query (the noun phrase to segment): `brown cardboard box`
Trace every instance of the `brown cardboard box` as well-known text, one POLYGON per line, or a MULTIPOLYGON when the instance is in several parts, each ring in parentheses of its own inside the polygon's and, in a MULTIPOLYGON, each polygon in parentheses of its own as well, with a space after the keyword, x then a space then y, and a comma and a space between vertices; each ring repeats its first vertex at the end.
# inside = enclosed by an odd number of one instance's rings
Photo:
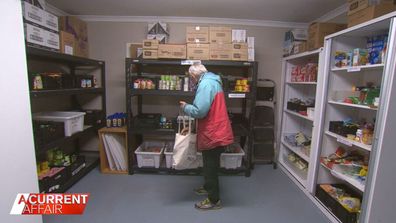
POLYGON ((351 15, 359 11, 368 7, 369 7, 369 0, 348 0, 348 11, 347 15, 351 15))
POLYGON ((160 44, 158 48, 158 58, 171 59, 186 59, 187 54, 186 49, 186 44, 160 44))
POLYGON ((186 42, 189 43, 209 43, 209 27, 197 26, 187 26, 186 31, 186 42))
POLYGON ((237 61, 247 61, 248 59, 248 44, 246 43, 233 43, 232 56, 232 60, 237 61))
POLYGON ((75 40, 73 35, 69 33, 62 31, 61 30, 59 34, 60 36, 60 52, 65 54, 74 55, 75 53, 75 40))
POLYGON ((146 59, 158 59, 158 50, 154 49, 143 49, 143 58, 146 59))
POLYGON ((74 16, 61 16, 59 22, 60 20, 59 25, 61 31, 65 31, 69 33, 73 34, 76 40, 82 40, 87 42, 88 40, 87 28, 87 24, 83 21, 74 16))
POLYGON ((130 58, 137 58, 142 55, 142 53, 143 45, 141 44, 136 43, 132 43, 130 46, 130 58), (139 56, 138 50, 140 53, 140 54, 139 56), (139 50, 140 48, 140 51, 139 50))
POLYGON ((352 27, 353 26, 370 20, 396 10, 396 5, 392 3, 394 2, 383 2, 378 5, 370 6, 353 14, 348 16, 348 27, 352 27))
POLYGON ((89 56, 89 46, 87 41, 80 40, 76 40, 75 43, 76 48, 75 49, 75 54, 73 54, 80 57, 84 57, 88 58, 89 56))
POLYGON ((232 44, 228 43, 222 44, 215 44, 211 43, 210 46, 210 60, 232 60, 232 56, 233 50, 232 44))
POLYGON ((210 43, 231 43, 232 39, 232 34, 231 27, 210 27, 209 29, 209 33, 210 43))
POLYGON ((302 53, 306 51, 307 51, 307 43, 305 42, 300 42, 296 44, 295 44, 293 48, 293 54, 297 54, 302 53))
POLYGON ((143 48, 146 49, 158 49, 159 44, 159 40, 155 39, 145 39, 147 40, 143 40, 143 48))
POLYGON ((313 23, 309 26, 308 33, 308 37, 307 46, 308 50, 313 50, 322 47, 324 42, 324 37, 328 35, 336 32, 346 28, 346 24, 328 23, 313 23))
POLYGON ((187 46, 187 59, 196 60, 209 60, 209 44, 202 44, 188 43, 187 46))

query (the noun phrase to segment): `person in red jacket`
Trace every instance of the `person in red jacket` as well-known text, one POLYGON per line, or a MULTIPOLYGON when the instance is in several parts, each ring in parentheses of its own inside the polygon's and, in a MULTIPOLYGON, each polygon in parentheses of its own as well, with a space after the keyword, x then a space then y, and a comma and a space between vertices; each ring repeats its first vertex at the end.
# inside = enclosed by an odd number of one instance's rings
POLYGON ((207 71, 204 65, 200 64, 193 64, 189 69, 189 75, 198 85, 193 104, 188 104, 184 101, 180 101, 180 105, 186 114, 197 119, 197 147, 198 151, 202 151, 203 159, 203 173, 205 182, 203 186, 194 190, 198 195, 208 195, 208 198, 194 205, 197 209, 206 210, 219 209, 222 207, 219 195, 219 187, 218 172, 220 165, 220 156, 227 146, 234 142, 234 138, 230 121, 228 116, 224 94, 222 87, 221 78, 217 75, 207 71))

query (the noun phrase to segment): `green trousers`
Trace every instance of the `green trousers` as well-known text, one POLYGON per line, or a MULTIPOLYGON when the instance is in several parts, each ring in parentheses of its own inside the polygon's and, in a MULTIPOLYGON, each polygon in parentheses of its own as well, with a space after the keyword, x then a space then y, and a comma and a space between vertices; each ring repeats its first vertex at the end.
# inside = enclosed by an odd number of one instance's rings
POLYGON ((208 196, 209 200, 213 203, 215 203, 220 199, 219 192, 219 185, 218 174, 220 166, 220 157, 221 153, 225 151, 224 147, 216 147, 216 148, 208 150, 202 152, 203 158, 203 169, 204 181, 205 181, 204 185, 204 189, 208 192, 208 196))

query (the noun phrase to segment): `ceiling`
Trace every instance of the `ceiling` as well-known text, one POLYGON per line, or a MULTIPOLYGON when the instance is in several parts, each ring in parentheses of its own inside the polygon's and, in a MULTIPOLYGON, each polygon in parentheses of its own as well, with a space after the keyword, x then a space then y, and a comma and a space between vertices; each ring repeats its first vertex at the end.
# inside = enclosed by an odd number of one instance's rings
POLYGON ((285 22, 296 22, 305 23, 310 22, 339 7, 345 4, 346 0, 47 0, 47 3, 71 15, 87 15, 110 16, 162 16, 185 17, 200 17, 223 18, 278 21, 285 22))

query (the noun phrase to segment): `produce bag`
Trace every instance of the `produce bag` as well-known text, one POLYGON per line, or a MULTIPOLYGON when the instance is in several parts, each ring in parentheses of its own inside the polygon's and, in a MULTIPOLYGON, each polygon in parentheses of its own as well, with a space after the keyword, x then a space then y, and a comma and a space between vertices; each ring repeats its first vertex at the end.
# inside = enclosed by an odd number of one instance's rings
POLYGON ((197 156, 196 143, 196 134, 191 131, 193 128, 193 123, 194 119, 188 116, 178 116, 178 132, 176 134, 173 152, 173 160, 172 167, 177 170, 190 169, 197 168, 198 166, 197 156), (181 128, 181 122, 183 128, 181 128))

